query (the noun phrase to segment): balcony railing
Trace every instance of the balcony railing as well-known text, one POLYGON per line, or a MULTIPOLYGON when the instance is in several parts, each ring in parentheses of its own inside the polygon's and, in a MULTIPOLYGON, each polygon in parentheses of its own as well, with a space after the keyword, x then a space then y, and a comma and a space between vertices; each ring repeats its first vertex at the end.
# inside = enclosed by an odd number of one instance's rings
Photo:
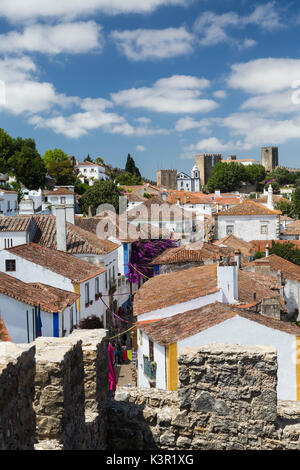
POLYGON ((148 378, 151 381, 156 381, 156 370, 157 366, 155 362, 151 362, 148 358, 147 356, 143 356, 144 360, 144 373, 148 378))

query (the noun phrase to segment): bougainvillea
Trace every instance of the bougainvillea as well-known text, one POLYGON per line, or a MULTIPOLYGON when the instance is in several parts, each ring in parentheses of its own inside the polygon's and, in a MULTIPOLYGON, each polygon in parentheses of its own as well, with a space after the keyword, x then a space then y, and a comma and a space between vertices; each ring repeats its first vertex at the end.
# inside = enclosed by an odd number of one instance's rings
POLYGON ((158 239, 156 240, 140 240, 132 244, 132 248, 131 253, 130 260, 128 264, 128 277, 130 282, 138 284, 140 280, 145 280, 154 276, 154 271, 153 267, 149 266, 152 260, 167 249, 172 248, 177 246, 177 244, 174 240, 166 239, 158 239))

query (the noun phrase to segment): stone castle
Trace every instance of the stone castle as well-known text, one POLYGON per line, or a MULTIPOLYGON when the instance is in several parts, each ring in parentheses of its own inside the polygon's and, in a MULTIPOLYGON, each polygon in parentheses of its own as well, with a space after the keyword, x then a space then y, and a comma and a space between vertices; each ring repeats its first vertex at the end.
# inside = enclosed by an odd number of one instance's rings
POLYGON ((118 388, 115 400, 108 401, 108 339, 106 330, 75 330, 68 338, 39 338, 29 345, 18 345, 4 342, 0 342, 0 450, 34 449, 39 450, 156 450, 261 450, 300 449, 300 407, 298 402, 277 402, 277 352, 270 346, 249 347, 213 344, 184 350, 179 358, 179 383, 178 392, 167 392, 154 389, 118 388))

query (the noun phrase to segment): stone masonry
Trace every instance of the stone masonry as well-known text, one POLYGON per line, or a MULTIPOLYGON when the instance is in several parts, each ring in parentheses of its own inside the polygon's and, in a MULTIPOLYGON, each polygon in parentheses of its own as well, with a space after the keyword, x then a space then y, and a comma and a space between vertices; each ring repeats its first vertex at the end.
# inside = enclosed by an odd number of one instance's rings
POLYGON ((153 389, 119 388, 115 400, 108 402, 108 377, 107 330, 77 330, 67 338, 39 338, 31 345, 15 345, 11 343, 0 343, 0 449, 70 450, 74 449, 133 450, 161 449, 170 450, 263 450, 300 449, 300 402, 277 402, 277 352, 271 347, 261 347, 214 344, 184 350, 179 358, 179 392, 171 392, 153 389))
POLYGON ((125 389, 119 390, 115 401, 109 409, 108 447, 112 449, 225 450, 300 449, 300 407, 298 403, 281 403, 277 410, 277 359, 275 349, 268 347, 245 347, 230 345, 210 345, 195 349, 185 349, 179 359, 179 392, 169 392, 150 389, 125 389))

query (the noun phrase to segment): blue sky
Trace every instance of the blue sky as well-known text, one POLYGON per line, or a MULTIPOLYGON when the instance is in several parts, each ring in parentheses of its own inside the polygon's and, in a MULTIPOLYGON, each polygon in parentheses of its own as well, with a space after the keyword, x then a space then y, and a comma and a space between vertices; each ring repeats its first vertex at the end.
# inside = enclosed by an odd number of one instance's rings
POLYGON ((260 159, 260 147, 264 145, 279 145, 280 164, 300 168, 300 56, 300 6, 295 2, 263 2, 223 0, 56 0, 47 3, 37 0, 1 0, 0 27, 0 126, 14 136, 33 137, 41 154, 50 148, 60 148, 82 161, 89 153, 92 157, 100 156, 114 166, 124 167, 127 153, 132 155, 144 176, 155 179, 156 169, 173 168, 189 172, 197 153, 221 153, 226 159, 229 154, 260 159))

